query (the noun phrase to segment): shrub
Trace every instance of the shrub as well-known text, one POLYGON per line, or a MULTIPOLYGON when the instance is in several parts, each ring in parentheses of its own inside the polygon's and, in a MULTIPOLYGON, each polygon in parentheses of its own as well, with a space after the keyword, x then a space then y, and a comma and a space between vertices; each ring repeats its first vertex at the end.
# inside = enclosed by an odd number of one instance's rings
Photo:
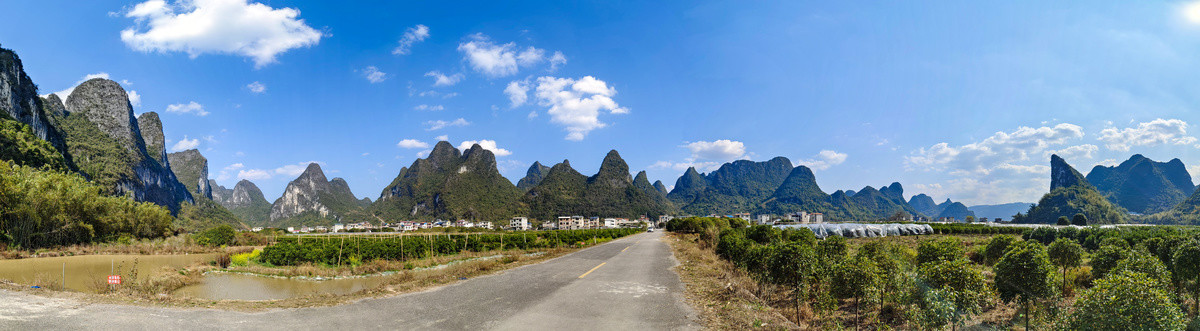
POLYGON ((1019 241, 1017 237, 1010 235, 999 235, 1001 236, 996 236, 991 239, 984 250, 983 255, 983 260, 986 265, 994 265, 1004 254, 1012 243, 1019 241))
POLYGON ((215 264, 221 268, 228 268, 231 263, 231 258, 229 254, 222 254, 217 256, 215 260, 215 264))
POLYGON ((237 236, 237 232, 230 225, 221 225, 201 232, 198 236, 197 241, 200 245, 210 246, 223 246, 232 244, 237 236))
POLYGON ((1096 282, 1096 286, 1086 291, 1076 303, 1070 326, 1073 330, 1182 330, 1185 326, 1184 316, 1165 289, 1165 285, 1158 282, 1144 274, 1128 270, 1123 270, 1096 282))
POLYGON ((952 261, 960 259, 964 257, 964 245, 962 241, 956 238, 946 238, 938 240, 930 240, 922 241, 918 247, 917 260, 918 264, 922 264, 939 261, 952 261))

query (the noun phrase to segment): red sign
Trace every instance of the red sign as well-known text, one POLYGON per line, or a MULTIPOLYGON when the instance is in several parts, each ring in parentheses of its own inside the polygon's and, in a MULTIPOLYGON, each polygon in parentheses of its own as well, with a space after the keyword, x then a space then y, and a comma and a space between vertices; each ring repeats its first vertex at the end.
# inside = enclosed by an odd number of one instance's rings
POLYGON ((107 280, 108 284, 117 285, 121 284, 121 276, 117 275, 110 275, 107 280))

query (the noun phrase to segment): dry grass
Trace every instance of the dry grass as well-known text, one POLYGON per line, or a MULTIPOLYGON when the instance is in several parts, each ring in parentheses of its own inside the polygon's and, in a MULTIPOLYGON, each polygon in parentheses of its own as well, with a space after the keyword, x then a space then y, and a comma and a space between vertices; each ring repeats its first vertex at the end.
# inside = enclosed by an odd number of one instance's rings
MULTIPOLYGON (((792 330, 807 327, 793 323, 783 316, 782 313, 795 314, 794 310, 775 309, 754 294, 760 291, 756 282, 743 272, 708 249, 702 248, 698 239, 699 235, 668 233, 667 240, 681 264, 675 268, 685 286, 685 293, 689 303, 699 312, 701 321, 706 329, 717 330, 761 329, 774 330, 792 330)), ((802 306, 801 316, 811 316, 811 312, 802 306)))
POLYGON ((153 239, 137 239, 124 242, 117 241, 111 242, 86 244, 40 249, 34 251, 20 250, 8 250, 0 251, 0 258, 9 259, 87 255, 115 254, 156 255, 187 254, 222 252, 229 250, 236 250, 245 248, 228 248, 200 246, 189 235, 177 235, 172 237, 153 239))

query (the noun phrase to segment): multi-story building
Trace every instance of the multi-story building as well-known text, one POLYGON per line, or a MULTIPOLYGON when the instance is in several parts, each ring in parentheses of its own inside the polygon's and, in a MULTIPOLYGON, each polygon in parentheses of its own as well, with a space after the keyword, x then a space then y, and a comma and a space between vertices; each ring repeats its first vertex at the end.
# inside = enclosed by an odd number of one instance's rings
POLYGON ((810 223, 823 223, 823 214, 821 213, 809 213, 807 218, 808 218, 807 222, 810 223))
POLYGON ((527 217, 513 217, 509 223, 509 228, 513 230, 523 231, 529 229, 529 222, 527 217))
POLYGON ((582 216, 558 216, 558 229, 566 230, 570 230, 583 229, 588 227, 588 221, 582 216))

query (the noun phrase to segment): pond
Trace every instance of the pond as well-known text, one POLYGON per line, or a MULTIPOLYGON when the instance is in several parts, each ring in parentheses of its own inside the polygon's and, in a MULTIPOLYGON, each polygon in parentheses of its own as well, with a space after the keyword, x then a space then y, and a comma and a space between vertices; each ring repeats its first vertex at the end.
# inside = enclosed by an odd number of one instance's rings
POLYGON ((223 272, 213 272, 206 274, 203 282, 178 289, 172 293, 176 295, 211 300, 248 300, 252 301, 267 300, 278 300, 311 295, 327 294, 340 295, 350 294, 367 289, 375 288, 384 284, 394 275, 376 275, 370 276, 316 280, 301 278, 286 278, 223 272))
POLYGON ((155 272, 159 272, 165 267, 174 269, 181 268, 197 263, 207 263, 215 259, 217 254, 190 254, 188 255, 92 255, 4 260, 0 260, 0 278, 24 285, 56 285, 65 284, 66 289, 80 292, 97 293, 106 287, 106 280, 109 275, 121 275, 127 283, 135 272, 143 277, 155 272))

